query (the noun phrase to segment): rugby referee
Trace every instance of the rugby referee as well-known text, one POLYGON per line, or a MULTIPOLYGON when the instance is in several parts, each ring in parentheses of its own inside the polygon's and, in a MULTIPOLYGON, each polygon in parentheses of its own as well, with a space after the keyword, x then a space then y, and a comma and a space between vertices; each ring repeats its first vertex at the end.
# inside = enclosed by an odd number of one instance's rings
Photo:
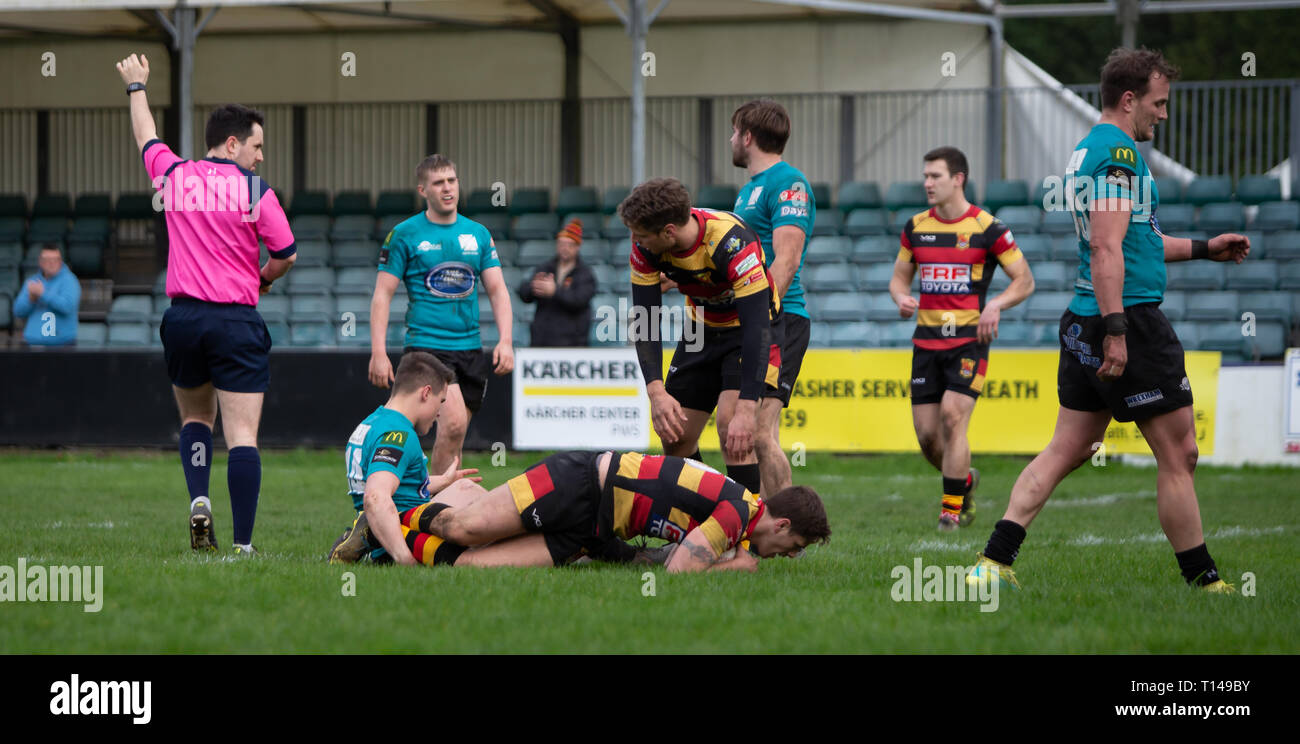
POLYGON ((1155 50, 1113 50, 1101 71, 1102 119, 1074 149, 1065 173, 1065 192, 1078 232, 1080 265, 1074 298, 1060 321, 1061 350, 1058 371, 1059 413, 1051 443, 1021 473, 1010 496, 1008 507, 967 581, 1016 581, 1010 568, 1031 523, 1062 478, 1088 460, 1112 420, 1135 421, 1157 462, 1157 515, 1186 583, 1213 592, 1230 592, 1206 546, 1192 477, 1198 455, 1191 388, 1184 367, 1184 352, 1166 316, 1159 310, 1166 284, 1166 262, 1200 259, 1241 262, 1249 252, 1249 239, 1237 234, 1222 234, 1207 241, 1170 237, 1160 231, 1156 216, 1159 199, 1155 181, 1135 143, 1153 139, 1156 124, 1166 119, 1171 82, 1179 72, 1155 50))
POLYGON ((166 290, 173 303, 164 315, 160 331, 167 366, 181 418, 180 456, 191 501, 190 528, 192 550, 217 551, 208 487, 213 428, 219 407, 228 453, 227 477, 232 511, 234 552, 242 556, 255 554, 252 538, 262 475, 257 439, 263 396, 269 384, 270 333, 256 308, 258 297, 293 266, 296 249, 288 221, 275 193, 253 173, 263 158, 263 114, 235 103, 213 110, 206 124, 207 157, 197 161, 183 160, 158 138, 145 93, 149 70, 146 57, 133 55, 115 65, 126 85, 133 133, 154 188, 161 192, 170 243, 166 290), (259 267, 259 240, 265 243, 271 258, 259 267))

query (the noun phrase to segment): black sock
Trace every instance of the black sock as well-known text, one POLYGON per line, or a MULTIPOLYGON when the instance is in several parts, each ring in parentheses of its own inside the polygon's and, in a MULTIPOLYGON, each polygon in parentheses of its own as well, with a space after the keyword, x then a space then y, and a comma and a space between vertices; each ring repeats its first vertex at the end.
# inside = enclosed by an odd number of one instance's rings
POLYGON ((180 432, 179 449, 190 501, 209 494, 210 462, 212 447, 212 430, 206 425, 195 421, 185 425, 180 432))
POLYGON ((989 539, 984 552, 985 557, 1008 566, 1012 565, 1018 554, 1019 549, 1026 535, 1026 531, 1024 527, 1010 520, 1002 519, 996 523, 995 528, 989 539))
POLYGON ((243 446, 230 449, 228 461, 228 481, 232 510, 233 534, 235 544, 250 545, 258 502, 262 469, 259 451, 256 447, 243 446))
POLYGON ((728 477, 745 487, 752 493, 756 495, 760 493, 761 481, 761 476, 758 463, 743 465, 727 465, 727 473, 728 477))
POLYGON ((1215 562, 1209 554, 1206 544, 1202 543, 1201 545, 1185 551, 1174 553, 1186 583, 1204 586, 1215 582, 1220 579, 1215 562))
POLYGON ((420 515, 417 525, 417 530, 422 533, 432 534, 430 527, 434 518, 445 509, 452 508, 449 504, 443 503, 431 503, 420 515))
POLYGON ((688 455, 688 459, 692 459, 697 461, 703 463, 702 453, 697 445, 697 447, 692 454, 688 455))

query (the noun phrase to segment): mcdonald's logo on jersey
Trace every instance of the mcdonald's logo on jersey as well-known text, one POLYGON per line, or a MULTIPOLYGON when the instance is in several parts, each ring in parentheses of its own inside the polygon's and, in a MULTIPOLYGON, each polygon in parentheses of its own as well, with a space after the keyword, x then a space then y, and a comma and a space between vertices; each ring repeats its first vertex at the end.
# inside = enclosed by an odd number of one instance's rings
POLYGON ((1132 148, 1126 147, 1113 147, 1110 152, 1112 159, 1118 162, 1128 163, 1132 165, 1136 165, 1137 161, 1136 151, 1132 148))
POLYGON ((391 431, 386 433, 381 437, 380 442, 385 443, 396 444, 400 446, 404 446, 407 436, 406 432, 400 431, 391 431))

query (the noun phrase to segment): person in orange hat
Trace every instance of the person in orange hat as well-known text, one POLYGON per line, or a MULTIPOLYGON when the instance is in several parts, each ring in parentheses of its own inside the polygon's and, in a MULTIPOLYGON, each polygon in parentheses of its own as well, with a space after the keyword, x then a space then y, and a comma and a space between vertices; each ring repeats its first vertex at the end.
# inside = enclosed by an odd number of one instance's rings
POLYGON ((586 347, 588 343, 591 321, 590 302, 596 291, 596 281, 591 268, 580 259, 579 252, 583 236, 581 220, 573 219, 557 233, 555 257, 538 267, 530 278, 524 280, 518 288, 518 296, 527 303, 536 301, 538 305, 531 330, 531 347, 586 347))

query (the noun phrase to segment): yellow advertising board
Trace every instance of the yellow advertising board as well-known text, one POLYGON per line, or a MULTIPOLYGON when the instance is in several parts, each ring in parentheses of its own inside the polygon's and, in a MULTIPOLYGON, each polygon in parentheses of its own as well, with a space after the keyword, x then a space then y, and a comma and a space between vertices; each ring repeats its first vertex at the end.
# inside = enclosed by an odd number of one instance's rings
MULTIPOLYGON (((781 443, 788 452, 797 442, 812 451, 855 452, 919 452, 912 424, 910 398, 911 349, 883 350, 845 350, 810 349, 805 356, 794 395, 781 420, 781 443)), ((1038 454, 1050 441, 1059 408, 1056 387, 1058 352, 1054 350, 1000 350, 996 346, 991 350, 985 389, 974 410, 969 431, 972 450, 977 453, 1038 454)), ((1213 454, 1214 426, 1220 358, 1219 352, 1186 352, 1185 365, 1194 396, 1197 441, 1202 455, 1213 454)), ((1135 424, 1112 423, 1105 434, 1108 453, 1151 454, 1135 424)), ((714 452, 720 449, 715 427, 712 420, 701 439, 701 449, 714 452)), ((662 449, 657 435, 651 431, 651 450, 662 449)), ((665 353, 665 375, 670 355, 665 353)))

